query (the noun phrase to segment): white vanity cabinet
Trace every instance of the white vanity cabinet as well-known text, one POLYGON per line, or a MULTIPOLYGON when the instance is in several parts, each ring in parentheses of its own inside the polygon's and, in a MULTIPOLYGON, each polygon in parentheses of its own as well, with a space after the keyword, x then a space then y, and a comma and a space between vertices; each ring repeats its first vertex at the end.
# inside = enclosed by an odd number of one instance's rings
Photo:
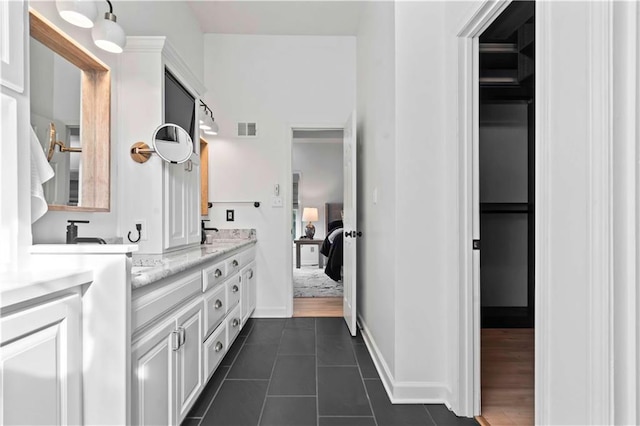
POLYGON ((61 425, 82 423, 82 305, 80 293, 76 293, 26 307, 8 314, 3 313, 1 320, 1 339, 0 354, 1 372, 0 377, 2 389, 0 399, 1 424, 61 425))
POLYGON ((201 338, 203 326, 203 304, 201 298, 197 298, 163 320, 160 324, 144 334, 132 345, 133 381, 132 387, 133 403, 132 419, 134 424, 144 425, 179 424, 186 415, 188 410, 199 394, 203 384, 203 368, 201 344, 201 338))
POLYGON ((180 424, 191 408, 255 307, 255 249, 251 247, 224 258, 205 263, 135 290, 132 296, 132 326, 133 332, 132 355, 132 424, 159 425, 180 424), (245 284, 252 290, 245 294, 245 284))
POLYGON ((242 288, 242 301, 241 299, 242 321, 244 324, 256 308, 257 290, 256 262, 252 261, 245 267, 241 270, 242 288))

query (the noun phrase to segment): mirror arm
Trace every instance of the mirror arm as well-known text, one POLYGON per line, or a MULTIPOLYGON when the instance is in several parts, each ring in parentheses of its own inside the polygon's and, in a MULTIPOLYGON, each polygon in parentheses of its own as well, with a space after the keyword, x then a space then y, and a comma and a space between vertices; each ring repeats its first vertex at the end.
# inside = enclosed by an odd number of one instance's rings
POLYGON ((147 161, 151 156, 151 154, 156 152, 155 150, 149 147, 146 143, 142 142, 137 142, 132 145, 130 150, 130 154, 133 160, 139 163, 143 163, 147 161))
POLYGON ((49 146, 47 156, 47 160, 50 162, 55 152, 55 146, 58 146, 60 153, 68 152, 73 153, 82 153, 82 147, 66 147, 62 141, 58 141, 56 135, 56 131, 55 124, 51 121, 49 128, 49 146))

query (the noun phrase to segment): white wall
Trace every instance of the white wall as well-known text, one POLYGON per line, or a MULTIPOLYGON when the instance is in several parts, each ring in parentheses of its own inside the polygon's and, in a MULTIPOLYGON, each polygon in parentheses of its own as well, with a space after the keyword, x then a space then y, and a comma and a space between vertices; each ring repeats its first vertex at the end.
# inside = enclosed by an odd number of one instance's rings
MULTIPOLYGON (((128 230, 120 227, 118 211, 123 202, 123 191, 130 187, 127 182, 123 182, 118 179, 119 166, 117 159, 121 150, 130 148, 132 141, 121 141, 113 135, 118 135, 118 123, 129 118, 120 116, 117 109, 118 55, 106 52, 96 47, 91 39, 91 31, 74 26, 59 18, 54 1, 31 1, 30 6, 37 10, 55 25, 97 56, 111 68, 111 154, 111 211, 107 213, 92 213, 49 211, 32 226, 33 244, 46 243, 60 243, 65 241, 67 219, 91 220, 90 224, 79 224, 79 235, 105 237, 126 236, 128 230)), ((142 1, 128 1, 114 3, 114 13, 127 35, 165 35, 170 42, 178 51, 195 75, 201 78, 203 74, 202 55, 203 37, 196 20, 187 4, 181 1, 152 2, 142 1)), ((28 182, 20 181, 20 192, 28 195, 28 182)))
POLYGON ((396 302, 396 252, 398 248, 396 226, 396 197, 397 189, 395 177, 397 167, 396 158, 395 63, 395 5, 391 2, 367 2, 363 7, 357 40, 358 101, 357 108, 358 185, 358 229, 363 232, 363 237, 358 240, 358 266, 357 273, 358 315, 361 323, 370 335, 379 353, 381 366, 391 374, 395 374, 396 302))
POLYGON ((291 302, 291 275, 292 267, 290 235, 291 221, 290 208, 271 207, 274 184, 279 184, 285 207, 291 205, 291 127, 317 126, 324 124, 342 126, 355 104, 355 37, 270 36, 221 35, 207 34, 204 39, 204 54, 205 84, 209 90, 204 99, 213 111, 220 128, 219 136, 210 140, 210 184, 209 197, 215 205, 209 212, 210 225, 225 228, 256 228, 258 239, 257 259, 259 274, 257 315, 286 315, 291 302), (237 121, 255 121, 258 125, 258 138, 234 138, 237 121), (261 207, 257 209, 251 204, 216 204, 216 201, 261 201, 261 207), (224 222, 225 210, 235 208, 235 222, 224 222))

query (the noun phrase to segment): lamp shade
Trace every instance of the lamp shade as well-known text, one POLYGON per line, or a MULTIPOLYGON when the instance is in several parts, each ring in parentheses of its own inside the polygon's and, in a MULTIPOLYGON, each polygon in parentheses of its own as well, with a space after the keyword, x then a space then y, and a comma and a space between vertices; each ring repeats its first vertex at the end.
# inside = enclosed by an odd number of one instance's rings
POLYGON ((114 53, 121 53, 123 50, 126 43, 126 36, 124 31, 116 21, 116 16, 110 13, 105 13, 105 18, 97 21, 92 30, 92 36, 95 44, 102 49, 114 53))
POLYGON ((60 16, 66 21, 79 27, 86 28, 90 28, 94 26, 94 21, 98 14, 96 4, 91 0, 56 0, 56 7, 60 16))
POLYGON ((303 211, 302 220, 308 222, 313 222, 318 221, 318 209, 316 208, 304 208, 303 211))

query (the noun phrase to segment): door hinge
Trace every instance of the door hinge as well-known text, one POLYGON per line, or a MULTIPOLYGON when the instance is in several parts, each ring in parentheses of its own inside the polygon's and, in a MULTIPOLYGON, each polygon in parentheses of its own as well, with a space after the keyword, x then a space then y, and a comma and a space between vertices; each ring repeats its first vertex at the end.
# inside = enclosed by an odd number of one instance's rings
POLYGON ((473 240, 472 245, 473 250, 480 250, 480 241, 479 239, 477 240, 473 240))

